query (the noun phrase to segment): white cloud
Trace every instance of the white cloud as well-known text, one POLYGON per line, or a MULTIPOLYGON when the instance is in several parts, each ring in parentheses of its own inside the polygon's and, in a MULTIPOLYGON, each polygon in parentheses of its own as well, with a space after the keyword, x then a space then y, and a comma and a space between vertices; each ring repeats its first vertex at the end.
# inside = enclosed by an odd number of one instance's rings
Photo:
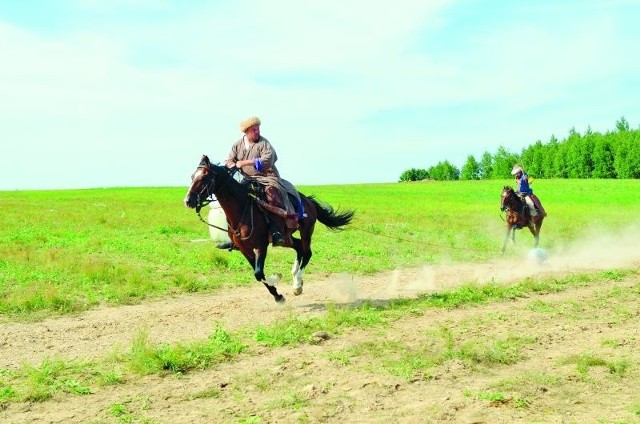
POLYGON ((95 175, 86 185, 181 185, 203 152, 221 160, 236 137, 238 120, 253 113, 262 117, 264 134, 277 145, 282 173, 294 183, 395 181, 402 171, 411 167, 428 167, 445 158, 460 166, 468 154, 479 154, 505 144, 511 151, 555 134, 561 137, 571 127, 607 130, 622 113, 633 124, 638 107, 629 88, 619 81, 636 82, 639 63, 631 48, 630 29, 620 24, 625 10, 613 8, 580 15, 580 6, 554 6, 553 13, 524 14, 532 19, 491 20, 490 12, 477 17, 481 31, 457 37, 456 1, 422 2, 403 0, 392 5, 360 1, 301 4, 293 1, 211 3, 204 6, 142 0, 135 2, 79 2, 78 20, 65 31, 37 31, 0 22, 0 48, 5 59, 0 70, 0 139, 9 145, 9 160, 3 160, 0 188, 32 188, 12 179, 26 156, 65 169, 49 182, 69 187, 78 181, 69 179, 69 170, 95 175), (150 158, 164 171, 161 177, 135 171, 113 173, 114 164, 127 162, 129 169, 150 158), (538 17, 563 14, 573 18, 551 23, 538 17), (84 158, 97 155, 101 160, 85 166, 84 158))

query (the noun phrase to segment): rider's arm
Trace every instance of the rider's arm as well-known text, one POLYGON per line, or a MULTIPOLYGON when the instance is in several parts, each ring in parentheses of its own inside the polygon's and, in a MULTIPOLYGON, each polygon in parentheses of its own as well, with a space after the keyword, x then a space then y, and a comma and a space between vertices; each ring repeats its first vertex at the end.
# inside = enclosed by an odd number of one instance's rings
POLYGON ((231 149, 229 153, 225 162, 226 166, 230 168, 234 167, 237 160, 237 158, 236 145, 234 144, 231 149))
POLYGON ((249 159, 247 160, 242 160, 235 162, 235 167, 240 168, 246 166, 253 166, 259 171, 261 167, 261 164, 255 159, 249 159))
POLYGON ((259 156, 256 161, 256 168, 259 171, 263 170, 267 171, 274 167, 277 157, 275 151, 270 143, 265 139, 263 139, 259 147, 259 156))

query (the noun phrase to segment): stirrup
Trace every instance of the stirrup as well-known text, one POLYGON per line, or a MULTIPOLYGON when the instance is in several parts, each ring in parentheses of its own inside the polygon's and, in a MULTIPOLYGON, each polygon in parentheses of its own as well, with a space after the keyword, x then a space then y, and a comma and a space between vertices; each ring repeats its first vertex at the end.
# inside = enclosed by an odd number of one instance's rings
POLYGON ((272 245, 275 247, 280 247, 285 245, 286 244, 284 239, 280 233, 278 232, 274 232, 272 235, 272 245))

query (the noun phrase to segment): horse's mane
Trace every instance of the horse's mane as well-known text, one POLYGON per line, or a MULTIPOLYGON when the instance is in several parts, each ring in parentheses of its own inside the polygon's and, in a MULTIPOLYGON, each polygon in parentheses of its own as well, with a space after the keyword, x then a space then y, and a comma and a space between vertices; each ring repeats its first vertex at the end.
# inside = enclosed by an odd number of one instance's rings
POLYGON ((516 192, 514 188, 510 186, 504 186, 503 188, 503 192, 505 192, 505 191, 510 193, 510 197, 514 199, 512 200, 514 201, 520 205, 521 205, 526 202, 522 199, 520 197, 516 192))
POLYGON ((214 169, 216 174, 216 179, 223 178, 221 184, 225 185, 229 190, 231 195, 240 199, 248 199, 248 193, 250 192, 250 188, 246 185, 236 180, 233 176, 234 172, 229 170, 226 166, 219 164, 210 164, 210 167, 214 169))

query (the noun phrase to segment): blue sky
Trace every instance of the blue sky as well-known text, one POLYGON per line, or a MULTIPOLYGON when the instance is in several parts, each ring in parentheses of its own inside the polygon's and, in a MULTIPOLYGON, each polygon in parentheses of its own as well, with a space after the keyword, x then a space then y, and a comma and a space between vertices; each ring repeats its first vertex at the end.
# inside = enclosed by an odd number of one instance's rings
POLYGON ((395 182, 407 168, 428 168, 446 159, 460 168, 470 154, 479 159, 483 152, 495 153, 500 145, 515 153, 538 140, 564 139, 571 128, 604 132, 615 129, 615 123, 622 115, 636 129, 640 119, 640 24, 640 1, 489 1, 455 0, 374 2, 367 0, 308 2, 281 0, 260 1, 94 0, 25 0, 0 3, 0 144, 0 190, 53 189, 134 186, 187 186, 202 153, 219 162, 225 158, 232 143, 241 136, 237 123, 247 116, 257 115, 263 120, 262 133, 276 147, 282 176, 297 185, 395 182))

